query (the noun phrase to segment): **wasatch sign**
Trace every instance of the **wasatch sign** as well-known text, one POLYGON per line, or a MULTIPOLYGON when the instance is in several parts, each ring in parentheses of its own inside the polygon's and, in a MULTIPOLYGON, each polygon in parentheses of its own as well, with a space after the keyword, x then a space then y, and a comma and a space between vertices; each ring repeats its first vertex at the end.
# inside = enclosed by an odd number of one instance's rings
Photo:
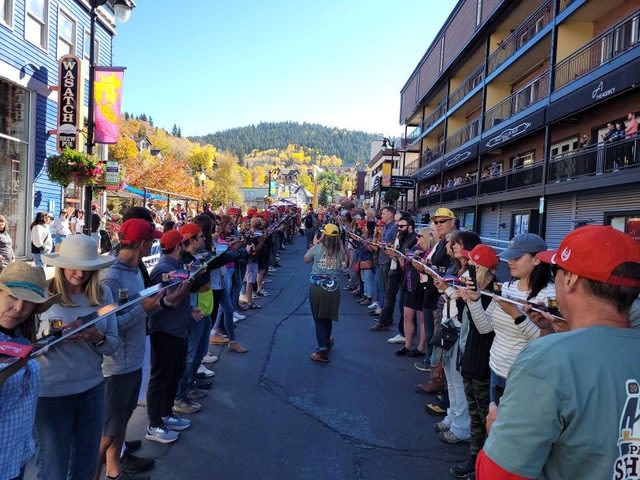
POLYGON ((81 70, 80 65, 80 60, 75 55, 65 55, 59 59, 59 88, 57 138, 57 148, 60 152, 66 148, 77 150, 78 146, 78 136, 80 101, 80 84, 81 80, 80 75, 81 70))

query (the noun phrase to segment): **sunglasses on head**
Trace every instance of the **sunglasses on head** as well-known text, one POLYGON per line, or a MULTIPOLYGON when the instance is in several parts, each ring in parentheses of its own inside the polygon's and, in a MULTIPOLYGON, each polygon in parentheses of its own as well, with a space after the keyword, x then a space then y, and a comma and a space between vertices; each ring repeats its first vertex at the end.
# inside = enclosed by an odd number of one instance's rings
POLYGON ((443 224, 449 221, 451 219, 444 219, 442 220, 435 220, 432 222, 436 225, 443 224))

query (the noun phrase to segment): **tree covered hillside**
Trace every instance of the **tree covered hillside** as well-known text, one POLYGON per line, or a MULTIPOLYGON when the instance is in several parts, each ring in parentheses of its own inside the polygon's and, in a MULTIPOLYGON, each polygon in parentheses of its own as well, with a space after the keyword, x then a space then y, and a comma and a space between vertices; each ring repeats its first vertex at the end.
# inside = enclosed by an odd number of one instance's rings
POLYGON ((254 150, 285 149, 291 144, 299 145, 319 150, 326 155, 334 155, 342 159, 345 165, 353 165, 357 162, 367 162, 369 158, 371 141, 381 139, 382 135, 323 126, 318 124, 290 122, 265 122, 255 125, 235 128, 205 135, 200 137, 192 137, 193 140, 203 144, 214 144, 219 151, 230 151, 243 158, 254 150))

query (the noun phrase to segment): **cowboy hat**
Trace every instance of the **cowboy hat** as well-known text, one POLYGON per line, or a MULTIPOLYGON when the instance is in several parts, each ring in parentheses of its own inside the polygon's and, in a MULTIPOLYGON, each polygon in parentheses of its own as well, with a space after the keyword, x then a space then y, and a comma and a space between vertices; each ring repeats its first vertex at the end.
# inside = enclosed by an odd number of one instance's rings
POLYGON ((59 295, 50 296, 47 290, 47 281, 43 268, 33 267, 22 261, 17 261, 8 265, 0 274, 0 289, 6 290, 13 296, 22 300, 36 304, 34 311, 36 314, 44 312, 53 304, 59 302, 59 295))
POLYGON ((45 264, 56 267, 68 269, 88 271, 93 271, 108 267, 116 261, 115 257, 104 255, 102 256, 97 254, 97 241, 93 238, 86 235, 79 234, 66 237, 62 243, 59 252, 50 254, 42 255, 42 259, 45 264))

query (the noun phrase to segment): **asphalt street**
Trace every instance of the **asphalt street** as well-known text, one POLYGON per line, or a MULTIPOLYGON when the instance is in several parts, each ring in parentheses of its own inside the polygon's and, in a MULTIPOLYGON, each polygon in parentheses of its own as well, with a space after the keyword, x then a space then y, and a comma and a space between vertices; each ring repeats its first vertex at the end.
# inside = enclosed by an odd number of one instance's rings
MULTIPOLYGON (((329 364, 318 364, 308 359, 315 346, 314 327, 308 303, 308 273, 311 267, 303 263, 304 239, 299 238, 281 254, 282 268, 269 277, 273 279, 266 287, 272 295, 259 301, 264 306, 236 325, 237 339, 250 350, 245 354, 230 353, 223 347, 210 347, 210 352, 221 357, 212 367, 216 373, 209 397, 202 400, 203 410, 188 416, 193 423, 172 446, 144 441, 140 455, 155 457, 156 465, 150 473, 152 479, 228 479, 386 479, 450 479, 449 466, 465 459, 469 445, 445 445, 439 440, 431 425, 441 418, 425 414, 424 405, 429 398, 415 393, 412 387, 426 378, 413 368, 413 359, 393 355, 396 347, 385 341, 397 331, 370 332, 366 329, 372 324, 367 309, 356 304, 348 292, 343 292, 340 319, 334 326, 335 347, 329 364)), ((128 439, 143 439, 147 423, 143 395, 129 426, 128 439)))

